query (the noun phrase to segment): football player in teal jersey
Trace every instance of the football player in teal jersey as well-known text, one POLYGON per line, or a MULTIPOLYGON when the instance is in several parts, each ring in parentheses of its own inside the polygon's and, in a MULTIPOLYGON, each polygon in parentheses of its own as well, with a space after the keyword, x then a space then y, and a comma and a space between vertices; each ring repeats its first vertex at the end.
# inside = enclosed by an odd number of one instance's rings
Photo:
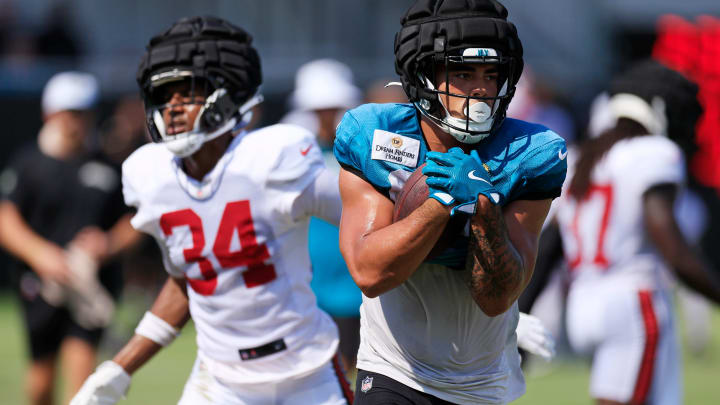
POLYGON ((515 332, 519 316, 516 301, 532 275, 540 231, 553 199, 558 196, 565 177, 567 149, 559 135, 539 125, 504 117, 523 67, 522 48, 515 26, 507 20, 507 9, 495 0, 419 0, 407 11, 395 40, 396 68, 410 104, 368 104, 347 112, 338 128, 333 152, 343 168, 339 177, 344 210, 340 228, 340 246, 351 274, 363 293, 356 404, 405 403, 446 404, 508 403, 525 393, 515 332), (409 175, 424 163, 430 197, 406 218, 393 223, 394 201, 409 175), (466 229, 447 250, 431 260, 424 260, 452 216, 468 222, 466 229))

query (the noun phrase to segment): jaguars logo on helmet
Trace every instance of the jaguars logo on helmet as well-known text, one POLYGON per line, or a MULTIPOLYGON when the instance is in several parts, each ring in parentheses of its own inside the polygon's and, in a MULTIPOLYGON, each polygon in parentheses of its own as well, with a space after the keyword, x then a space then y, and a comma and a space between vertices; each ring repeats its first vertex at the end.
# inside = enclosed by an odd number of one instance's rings
POLYGON ((523 49, 515 27, 507 18, 508 13, 505 7, 495 0, 422 0, 413 5, 402 19, 402 27, 395 38, 396 71, 401 77, 403 87, 409 99, 421 113, 463 143, 476 143, 488 136, 501 125, 523 69, 523 49), (453 64, 467 64, 471 63, 496 64, 499 71, 498 94, 494 97, 476 97, 449 93, 448 86, 439 90, 434 84, 438 65, 443 64, 446 69, 453 64), (448 95, 466 99, 465 118, 452 117, 438 95, 448 95), (486 101, 492 101, 491 106, 486 101))
POLYGON ((238 130, 250 121, 252 107, 262 101, 258 89, 262 81, 261 68, 258 53, 252 46, 252 37, 242 29, 222 19, 213 17, 193 17, 179 20, 166 31, 151 39, 141 60, 137 74, 137 79, 145 105, 147 124, 152 141, 164 143, 172 153, 180 157, 186 157, 197 151, 206 142, 229 131, 238 130), (164 85, 187 80, 190 84, 191 94, 207 94, 191 130, 178 134, 168 135, 162 116, 162 111, 170 106, 162 96, 164 85))

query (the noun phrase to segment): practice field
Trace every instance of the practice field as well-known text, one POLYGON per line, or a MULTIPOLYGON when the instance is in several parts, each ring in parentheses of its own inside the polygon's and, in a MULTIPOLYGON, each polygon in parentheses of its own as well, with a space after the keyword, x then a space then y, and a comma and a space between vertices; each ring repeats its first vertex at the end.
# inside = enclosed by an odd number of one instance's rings
MULTIPOLYGON (((176 404, 193 363, 195 354, 195 335, 191 323, 173 344, 164 350, 134 376, 127 400, 119 403, 130 405, 155 405, 176 404)), ((514 403, 521 405, 537 404, 570 405, 592 405, 587 395, 589 363, 581 360, 565 360, 546 365, 538 362, 528 377, 527 395, 514 403)), ((0 296, 0 331, 2 338, 0 349, 0 405, 26 404, 23 397, 23 378, 26 349, 17 306, 14 298, 5 293, 0 296)), ((712 327, 713 339, 701 357, 693 356, 684 350, 684 368, 685 404, 692 405, 716 404, 720 395, 720 310, 716 308, 713 313, 712 327)), ((108 358, 127 337, 147 305, 140 300, 126 299, 119 313, 111 337, 104 344, 105 351, 101 355, 102 359, 108 358)))

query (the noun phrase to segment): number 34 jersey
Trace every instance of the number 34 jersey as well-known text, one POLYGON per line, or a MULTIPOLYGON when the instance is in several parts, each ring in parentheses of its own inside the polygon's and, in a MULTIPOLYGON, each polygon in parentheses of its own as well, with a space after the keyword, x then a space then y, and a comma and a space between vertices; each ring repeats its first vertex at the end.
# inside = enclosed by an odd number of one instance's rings
POLYGON ((307 236, 310 213, 297 212, 293 204, 324 169, 322 155, 311 134, 303 129, 288 125, 276 125, 237 135, 212 171, 200 182, 188 177, 181 168, 182 163, 161 144, 147 144, 132 154, 123 165, 123 190, 126 203, 138 209, 131 223, 137 229, 153 236, 159 244, 166 269, 172 277, 184 277, 187 281, 190 311, 196 327, 199 355, 214 367, 212 372, 226 381, 240 383, 257 383, 282 379, 311 372, 327 362, 336 352, 338 341, 336 328, 330 317, 319 309, 310 287, 311 275, 307 236))

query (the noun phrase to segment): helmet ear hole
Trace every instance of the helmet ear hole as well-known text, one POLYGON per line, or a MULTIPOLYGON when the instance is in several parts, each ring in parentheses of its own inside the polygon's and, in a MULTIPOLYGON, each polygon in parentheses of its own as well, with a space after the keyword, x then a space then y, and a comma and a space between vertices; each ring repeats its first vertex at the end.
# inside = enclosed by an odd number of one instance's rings
POLYGON ((233 101, 229 93, 224 88, 220 88, 211 94, 207 99, 199 116, 199 130, 207 132, 212 132, 238 113, 238 107, 233 101))
POLYGON ((202 116, 202 122, 201 127, 206 128, 213 128, 218 126, 223 123, 223 118, 221 114, 216 110, 218 109, 213 107, 206 110, 202 116))

